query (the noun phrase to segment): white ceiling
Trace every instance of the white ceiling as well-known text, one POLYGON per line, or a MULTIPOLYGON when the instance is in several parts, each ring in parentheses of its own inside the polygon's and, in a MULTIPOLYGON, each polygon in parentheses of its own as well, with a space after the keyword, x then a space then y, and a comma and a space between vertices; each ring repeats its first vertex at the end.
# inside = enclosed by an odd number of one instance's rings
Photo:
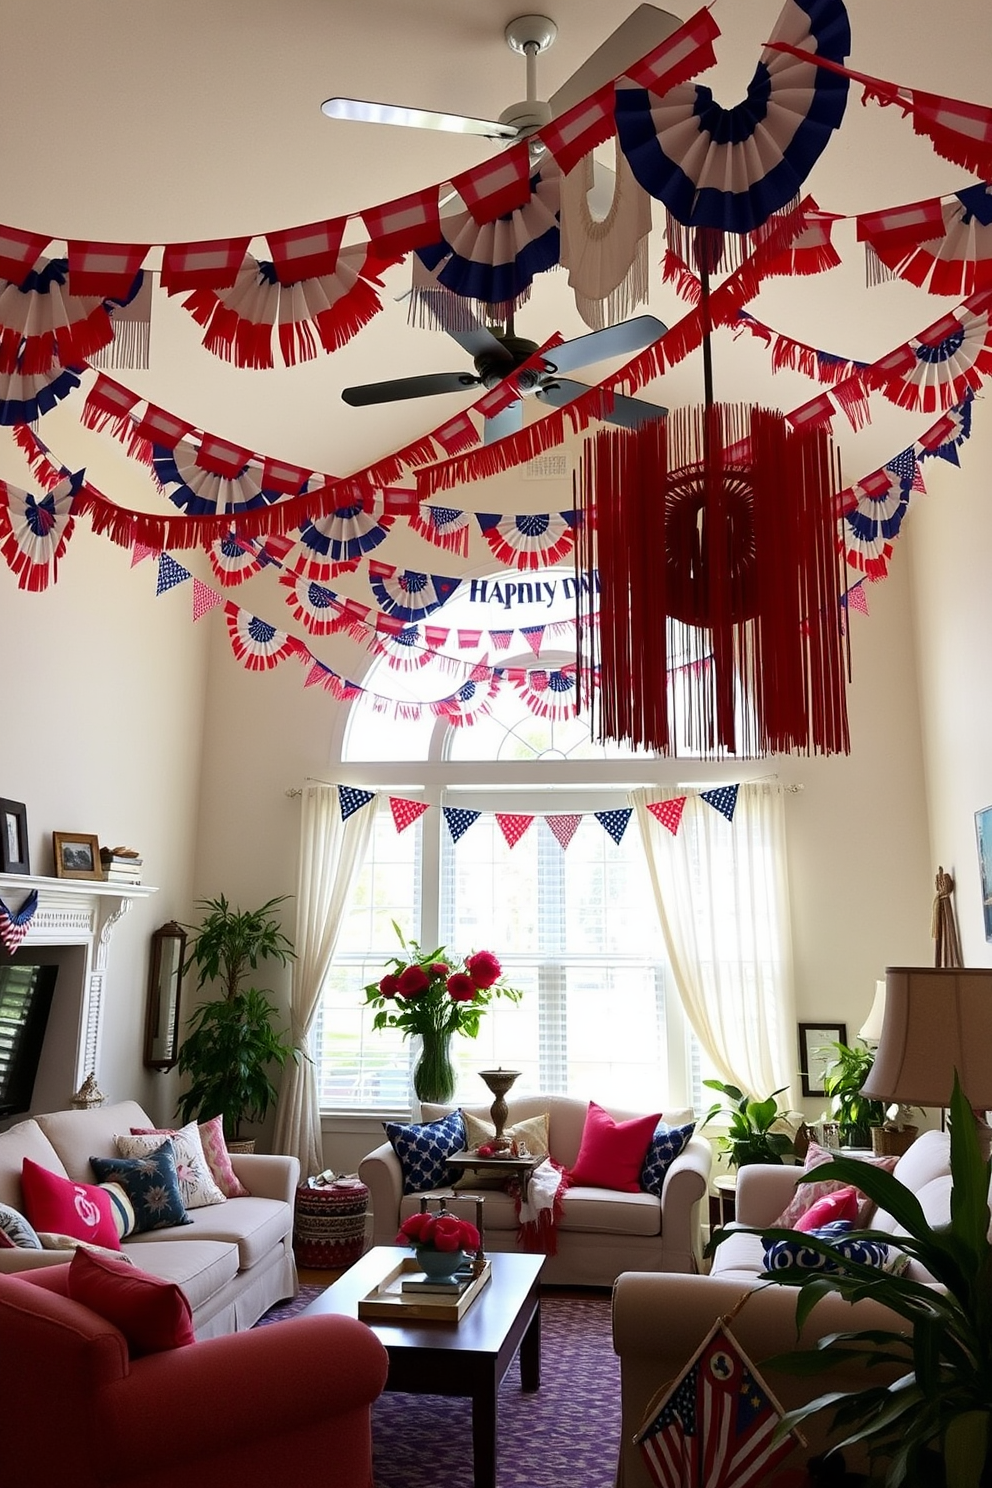
MULTIPOLYGON (((467 169, 496 148, 478 139, 329 121, 319 112, 322 98, 339 93, 492 117, 525 93, 524 62, 503 43, 503 26, 527 7, 518 0, 26 0, 0 0, 0 93, 6 137, 0 157, 1 221, 55 236, 161 242, 257 233, 360 210, 467 169)), ((472 400, 472 394, 353 411, 340 403, 340 389, 347 384, 463 367, 465 354, 441 333, 408 327, 401 297, 410 282, 408 265, 389 272, 384 312, 345 349, 294 369, 244 372, 203 351, 197 328, 177 304, 157 299, 149 371, 117 375, 144 395, 197 425, 262 452, 341 475, 410 440, 472 400)), ((987 103, 992 10, 978 0, 849 0, 855 68, 911 86, 987 103)), ((872 359, 934 320, 948 305, 897 283, 868 291, 852 221, 836 229, 846 267, 815 279, 776 283, 751 308, 768 323, 821 349, 872 359)), ((822 207, 849 215, 951 191, 967 183, 966 173, 938 159, 894 110, 862 105, 853 88, 845 122, 807 183, 822 207)), ((725 106, 738 102, 780 8, 780 0, 716 0, 719 66, 702 77, 725 106)), ((537 69, 541 94, 553 93, 634 6, 633 0, 547 0, 560 35, 537 69)), ((716 347, 716 394, 789 409, 810 397, 810 384, 791 374, 770 380, 765 352, 722 335, 716 347)), ((858 437, 839 428, 849 476, 874 468, 926 427, 926 416, 897 414, 877 402, 874 426, 858 437)), ((583 332, 563 275, 542 275, 517 327, 535 340, 583 332)), ((670 405, 701 400, 701 366, 694 358, 643 395, 670 405)), ((650 310, 671 324, 684 309, 653 268, 650 310)), ((104 484, 121 478, 121 460, 90 454, 104 484)), ((69 428, 63 409, 41 430, 60 453, 52 430, 69 428)), ((656 266, 664 249, 657 207, 650 260, 656 266)), ((688 3, 673 9, 684 19, 696 6, 688 3)))

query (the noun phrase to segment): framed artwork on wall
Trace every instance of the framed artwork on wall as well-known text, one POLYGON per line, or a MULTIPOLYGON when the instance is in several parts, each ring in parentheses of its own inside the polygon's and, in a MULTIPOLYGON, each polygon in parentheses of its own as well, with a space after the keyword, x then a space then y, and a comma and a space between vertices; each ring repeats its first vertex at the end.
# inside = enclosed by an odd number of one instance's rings
POLYGON ((100 857, 98 836, 86 834, 54 832, 53 839, 56 878, 102 880, 104 875, 100 857))
POLYGON ((992 806, 977 811, 975 816, 981 887, 983 918, 986 941, 992 942, 992 806))
POLYGON ((803 1097, 820 1097, 826 1094, 823 1083, 824 1073, 836 1055, 831 1046, 835 1043, 847 1043, 846 1024, 800 1023, 798 1027, 799 1045, 799 1064, 803 1097))
POLYGON ((26 806, 22 803, 0 797, 0 873, 30 874, 26 811, 26 806))

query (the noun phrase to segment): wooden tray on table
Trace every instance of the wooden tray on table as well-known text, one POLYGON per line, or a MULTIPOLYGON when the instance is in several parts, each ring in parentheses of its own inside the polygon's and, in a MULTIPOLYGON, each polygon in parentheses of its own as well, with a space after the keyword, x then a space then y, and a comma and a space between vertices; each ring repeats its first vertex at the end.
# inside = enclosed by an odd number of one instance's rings
POLYGON ((404 1256, 398 1263, 392 1266, 370 1292, 358 1300, 357 1308, 359 1319, 401 1323, 406 1320, 458 1322, 491 1279, 491 1265, 487 1260, 482 1272, 471 1280, 459 1294, 402 1291, 403 1280, 421 1271, 414 1256, 404 1256))

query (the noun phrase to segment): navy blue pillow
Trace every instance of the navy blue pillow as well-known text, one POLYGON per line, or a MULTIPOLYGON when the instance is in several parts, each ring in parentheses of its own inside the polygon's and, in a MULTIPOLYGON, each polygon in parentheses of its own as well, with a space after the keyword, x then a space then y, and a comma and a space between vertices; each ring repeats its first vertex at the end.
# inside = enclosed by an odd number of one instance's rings
POLYGON ((830 1244, 833 1255, 824 1255, 806 1245, 804 1235, 798 1233, 795 1240, 776 1240, 764 1246, 764 1266, 768 1272, 796 1267, 805 1270, 835 1273, 841 1269, 839 1261, 850 1260, 885 1269, 889 1261, 889 1246, 882 1242, 850 1237, 853 1226, 849 1220, 838 1220, 808 1233, 830 1244))
POLYGON ((662 1121, 656 1128, 647 1152, 639 1181, 641 1189, 660 1198, 667 1171, 676 1157, 680 1155, 695 1130, 695 1122, 677 1127, 670 1127, 662 1121))
POLYGON ((384 1130, 402 1166, 404 1194, 414 1194, 453 1184, 460 1175, 459 1171, 448 1167, 446 1160, 452 1153, 464 1150, 466 1141, 464 1125, 460 1111, 456 1110, 444 1117, 429 1123, 404 1125, 392 1122, 383 1122, 384 1130))
POLYGON ((99 1182, 113 1182, 121 1185, 130 1199, 135 1213, 135 1231, 140 1232, 193 1223, 186 1212, 181 1194, 176 1167, 174 1142, 167 1137, 162 1145, 146 1156, 135 1158, 112 1158, 90 1157, 90 1164, 99 1182))

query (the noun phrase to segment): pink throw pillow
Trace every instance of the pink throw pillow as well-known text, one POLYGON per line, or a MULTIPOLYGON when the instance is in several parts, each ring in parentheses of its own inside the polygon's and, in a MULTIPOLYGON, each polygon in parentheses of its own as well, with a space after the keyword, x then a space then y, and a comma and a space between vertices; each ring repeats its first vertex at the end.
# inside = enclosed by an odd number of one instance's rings
POLYGON ((569 1175, 571 1184, 596 1187, 625 1192, 639 1192, 641 1172, 648 1149, 659 1121, 660 1113, 617 1122, 600 1106, 590 1100, 578 1155, 569 1175))
MULTIPOLYGON (((245 1197, 251 1196, 250 1191, 238 1178, 233 1168, 223 1132, 223 1118, 219 1115, 206 1122, 199 1123, 198 1128, 206 1160, 214 1181, 226 1198, 245 1197)), ((176 1129, 132 1128, 131 1135, 151 1135, 174 1136, 176 1129)))
POLYGON ((795 1227, 796 1231, 807 1233, 837 1221, 855 1222, 859 1211, 859 1193, 853 1186, 846 1186, 816 1201, 797 1221, 795 1227))
MULTIPOLYGON (((820 1182, 798 1184, 794 1196, 781 1215, 775 1222, 776 1227, 796 1229, 799 1218, 818 1200, 846 1186, 839 1180, 824 1180, 820 1182)), ((838 1156, 844 1155, 842 1150, 836 1153, 823 1148, 815 1143, 810 1143, 804 1165, 804 1172, 808 1173, 838 1156)), ((858 1228, 866 1228, 869 1224, 876 1205, 860 1190, 856 1190, 859 1198, 859 1207, 856 1224, 858 1228)), ((898 1160, 897 1156, 860 1159, 891 1172, 898 1160)))
POLYGON ((57 1233, 115 1250, 121 1249, 111 1196, 99 1186, 75 1182, 50 1171, 25 1156, 22 1165, 22 1184, 27 1218, 36 1231, 57 1233))
POLYGON ((68 1295, 114 1325, 126 1338, 130 1354, 135 1357, 185 1346, 195 1342, 190 1305, 182 1290, 175 1284, 85 1250, 77 1250, 68 1268, 68 1295))

